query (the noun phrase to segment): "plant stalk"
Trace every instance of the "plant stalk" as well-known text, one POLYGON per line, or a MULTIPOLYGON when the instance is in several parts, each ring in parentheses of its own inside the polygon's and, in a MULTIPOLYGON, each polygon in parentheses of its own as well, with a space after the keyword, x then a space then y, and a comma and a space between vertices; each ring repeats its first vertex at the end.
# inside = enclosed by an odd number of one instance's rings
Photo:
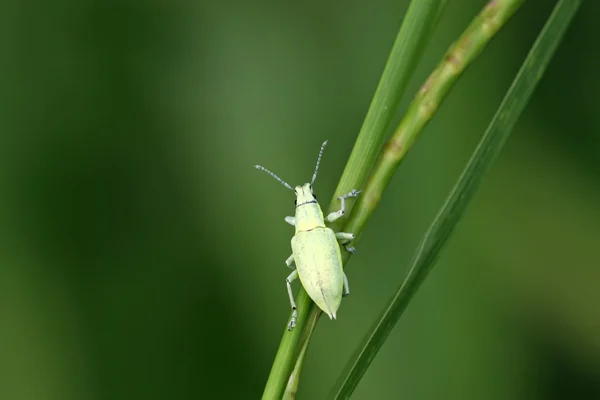
MULTIPOLYGON (((357 355, 348 365, 347 372, 343 374, 338 389, 333 392, 335 400, 349 398, 416 292, 434 265, 441 250, 447 242, 487 172, 497 157, 545 71, 582 0, 560 0, 538 37, 467 165, 424 237, 413 259, 408 275, 371 331, 357 355)), ((389 167, 392 163, 379 165, 389 167)))
POLYGON ((379 203, 384 191, 402 160, 426 125, 430 121, 450 90, 466 69, 476 58, 495 35, 526 0, 492 0, 486 5, 456 42, 447 51, 442 61, 430 75, 413 100, 395 131, 386 143, 381 155, 364 191, 357 201, 349 222, 345 229, 352 232, 362 232, 366 222, 379 203))

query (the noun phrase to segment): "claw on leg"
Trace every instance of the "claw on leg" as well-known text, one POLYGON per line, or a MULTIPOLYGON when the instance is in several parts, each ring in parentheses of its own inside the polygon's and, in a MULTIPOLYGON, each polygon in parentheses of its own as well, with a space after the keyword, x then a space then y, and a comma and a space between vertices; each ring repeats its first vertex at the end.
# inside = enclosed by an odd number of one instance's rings
POLYGON ((352 191, 342 196, 338 197, 338 198, 341 202, 341 207, 338 211, 330 213, 326 218, 328 222, 333 222, 338 219, 342 217, 345 213, 345 199, 353 197, 357 197, 360 192, 359 190, 353 189, 352 191))
POLYGON ((288 325, 288 331, 290 331, 295 327, 298 313, 296 309, 294 309, 292 313, 292 316, 288 325))

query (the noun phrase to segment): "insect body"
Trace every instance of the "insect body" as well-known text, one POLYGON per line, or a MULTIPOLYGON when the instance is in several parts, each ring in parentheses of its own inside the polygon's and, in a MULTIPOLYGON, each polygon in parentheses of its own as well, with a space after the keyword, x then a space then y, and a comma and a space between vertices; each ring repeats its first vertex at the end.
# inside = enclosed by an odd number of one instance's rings
POLYGON ((295 270, 285 279, 292 309, 292 316, 288 326, 289 331, 296 325, 297 311, 290 283, 299 277, 302 284, 310 297, 331 319, 335 319, 342 297, 349 294, 348 281, 343 269, 340 249, 338 243, 342 244, 348 252, 354 253, 355 249, 346 245, 354 238, 354 234, 341 232, 336 233, 330 228, 325 225, 325 221, 332 222, 342 217, 345 213, 345 199, 358 196, 359 191, 353 190, 347 194, 338 198, 341 202, 341 209, 331 213, 325 218, 313 192, 312 185, 316 178, 321 158, 327 142, 326 140, 321 147, 314 173, 311 182, 293 188, 273 173, 257 164, 256 168, 265 171, 289 189, 294 191, 296 196, 296 209, 294 217, 288 216, 284 220, 295 227, 295 234, 291 241, 292 254, 286 261, 287 266, 295 270))

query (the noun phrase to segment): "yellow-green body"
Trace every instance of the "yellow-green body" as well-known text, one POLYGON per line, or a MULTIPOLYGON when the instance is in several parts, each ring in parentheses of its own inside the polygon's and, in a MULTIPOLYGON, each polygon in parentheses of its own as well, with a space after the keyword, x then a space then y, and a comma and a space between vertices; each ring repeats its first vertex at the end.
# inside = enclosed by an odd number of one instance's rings
POLYGON ((334 231, 325 226, 322 210, 313 195, 310 183, 303 186, 296 186, 295 191, 297 196, 295 217, 296 223, 296 232, 291 241, 294 261, 302 284, 309 296, 330 318, 335 319, 337 311, 340 305, 343 291, 344 275, 340 249, 334 231))
POLYGON ((335 319, 342 297, 349 294, 348 280, 344 272, 341 255, 340 244, 350 253, 355 253, 354 247, 349 247, 348 243, 355 238, 355 234, 344 232, 335 232, 326 226, 325 221, 332 223, 345 215, 345 199, 356 197, 361 191, 355 190, 338 197, 341 205, 339 210, 331 213, 325 218, 313 192, 312 185, 316 178, 322 154, 327 142, 326 140, 321 147, 311 182, 294 188, 269 170, 259 165, 254 168, 264 171, 290 190, 294 191, 296 198, 296 208, 294 217, 290 216, 285 217, 285 221, 295 227, 295 234, 291 241, 293 253, 285 261, 286 265, 294 271, 285 279, 292 313, 288 327, 289 331, 295 326, 298 315, 291 284, 295 279, 300 278, 301 283, 310 297, 331 319, 335 319))

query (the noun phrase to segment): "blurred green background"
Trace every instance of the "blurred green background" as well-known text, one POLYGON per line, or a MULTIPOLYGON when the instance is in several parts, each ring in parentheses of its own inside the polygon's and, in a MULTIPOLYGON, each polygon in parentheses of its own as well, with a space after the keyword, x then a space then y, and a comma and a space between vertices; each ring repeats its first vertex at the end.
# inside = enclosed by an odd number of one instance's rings
MULTIPOLYGON (((320 199, 329 199, 348 157, 407 6, 407 1, 222 2, 94 1, 21 2, 10 0, 0 3, 0 393, 0 400, 37 400, 259 398, 290 312, 284 282, 293 229, 282 220, 293 212, 293 195, 252 166, 260 162, 294 185, 309 180, 321 141, 330 139, 315 188, 320 199)), ((503 153, 483 185, 434 270, 355 392, 355 399, 533 399, 600 398, 600 279, 598 245, 600 238, 600 117, 599 2, 585 2, 503 153)), ((337 321, 321 320, 309 350, 298 396, 303 399, 323 399, 353 352, 406 273, 415 248, 478 141, 555 2, 529 0, 459 82, 400 169, 368 225, 348 271, 352 293, 342 304, 337 321)), ((408 91, 411 95, 486 1, 461 0, 450 2, 408 91)))

